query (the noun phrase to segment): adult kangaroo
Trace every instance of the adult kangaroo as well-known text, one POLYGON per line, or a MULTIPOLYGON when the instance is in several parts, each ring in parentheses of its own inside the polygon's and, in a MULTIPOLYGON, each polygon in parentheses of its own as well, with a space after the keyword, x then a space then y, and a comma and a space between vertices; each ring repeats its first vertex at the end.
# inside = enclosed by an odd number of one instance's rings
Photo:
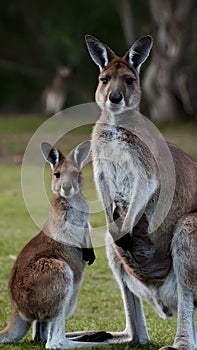
MULTIPOLYGON (((137 118, 141 118, 139 111, 141 95, 139 74, 141 66, 149 55, 152 45, 152 39, 149 35, 136 41, 121 59, 110 48, 92 36, 86 35, 86 42, 91 57, 100 70, 99 83, 96 92, 96 101, 102 111, 99 119, 94 128, 92 136, 92 153, 95 181, 98 193, 105 208, 108 232, 106 240, 107 254, 110 266, 121 290, 126 316, 126 330, 121 333, 112 333, 114 338, 108 342, 127 342, 144 344, 149 341, 141 301, 144 300, 151 304, 159 315, 164 318, 178 312, 177 329, 173 346, 165 346, 161 349, 169 349, 190 350, 196 347, 196 336, 194 320, 194 308, 197 303, 197 163, 176 146, 168 143, 167 146, 174 168, 175 186, 170 207, 160 224, 150 227, 151 221, 158 202, 162 184, 162 166, 158 168, 158 160, 141 136, 139 137, 137 118)), ((158 159, 162 163, 166 163, 165 159, 158 159)))

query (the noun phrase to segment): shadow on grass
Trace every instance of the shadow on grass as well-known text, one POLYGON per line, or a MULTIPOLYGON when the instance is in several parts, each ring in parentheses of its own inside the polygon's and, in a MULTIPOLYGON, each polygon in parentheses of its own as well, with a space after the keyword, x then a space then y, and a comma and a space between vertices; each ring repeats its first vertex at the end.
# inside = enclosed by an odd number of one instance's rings
MULTIPOLYGON (((144 345, 139 345, 141 344, 137 345, 133 346, 134 345, 127 343, 129 344, 121 344, 113 345, 113 349, 116 350, 130 350, 128 349, 137 350, 157 350, 163 345, 161 344, 155 344, 151 342, 149 343, 148 343, 144 345)), ((109 347, 105 347, 105 349, 109 349, 109 347)), ((104 350, 104 347, 102 347, 103 349, 104 350)))
POLYGON ((114 345, 98 346, 91 348, 85 347, 80 349, 92 349, 99 350, 97 349, 106 350, 112 349, 115 350, 157 350, 161 348, 162 346, 162 344, 158 344, 150 343, 143 345, 136 345, 134 346, 128 343, 126 344, 118 344, 114 345))

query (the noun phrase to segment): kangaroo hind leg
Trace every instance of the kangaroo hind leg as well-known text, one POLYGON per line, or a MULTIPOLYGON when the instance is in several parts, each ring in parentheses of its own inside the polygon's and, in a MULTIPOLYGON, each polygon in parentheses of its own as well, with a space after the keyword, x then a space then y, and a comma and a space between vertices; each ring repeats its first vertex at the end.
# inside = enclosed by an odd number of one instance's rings
POLYGON ((32 323, 22 318, 18 311, 14 306, 11 314, 9 322, 5 329, 0 332, 0 343, 7 343, 16 342, 20 340, 25 336, 29 329, 32 323))
POLYGON ((47 341, 48 329, 48 321, 39 321, 37 320, 33 322, 33 326, 32 339, 37 342, 42 341, 47 341))
POLYGON ((109 262, 109 264, 113 272, 115 278, 119 286, 121 293, 124 306, 126 322, 126 327, 124 331, 120 332, 112 332, 113 339, 108 341, 111 343, 129 343, 134 345, 139 344, 145 344, 149 342, 149 337, 146 328, 146 323, 142 306, 140 301, 138 297, 134 295, 130 287, 130 277, 127 277, 127 274, 122 266, 120 258, 118 257, 114 247, 110 242, 111 239, 108 233, 106 243, 107 243, 106 248, 107 255, 109 262))
MULTIPOLYGON (((179 221, 176 227, 172 243, 172 248, 173 266, 177 281, 178 312, 178 316, 176 336, 174 342, 174 348, 181 350, 193 350, 196 346, 196 334, 194 320, 194 305, 197 301, 197 286, 196 282, 197 280, 197 212, 183 216, 179 221)), ((166 347, 162 348, 166 350, 166 347)))

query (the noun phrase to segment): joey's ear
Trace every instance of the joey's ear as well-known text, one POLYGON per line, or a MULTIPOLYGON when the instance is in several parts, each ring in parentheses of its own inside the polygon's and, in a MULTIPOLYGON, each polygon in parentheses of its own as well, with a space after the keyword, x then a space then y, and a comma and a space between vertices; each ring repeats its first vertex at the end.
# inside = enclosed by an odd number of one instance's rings
POLYGON ((106 45, 104 44, 94 37, 90 35, 86 35, 85 38, 86 44, 91 57, 94 62, 99 66, 100 72, 105 68, 112 59, 116 57, 115 53, 106 45))
POLYGON ((52 169, 54 169, 57 164, 64 158, 63 154, 55 147, 54 147, 48 143, 47 142, 43 142, 41 145, 41 149, 44 157, 47 162, 50 163, 52 169))
POLYGON ((76 164, 80 170, 81 170, 85 163, 86 162, 91 159, 91 141, 88 140, 80 144, 72 151, 71 150, 69 157, 70 155, 72 159, 76 164))
POLYGON ((134 43, 125 55, 124 58, 125 59, 129 62, 129 64, 138 70, 139 73, 141 66, 145 61, 149 55, 150 52, 152 47, 153 41, 151 36, 145 36, 138 40, 134 42, 134 43))

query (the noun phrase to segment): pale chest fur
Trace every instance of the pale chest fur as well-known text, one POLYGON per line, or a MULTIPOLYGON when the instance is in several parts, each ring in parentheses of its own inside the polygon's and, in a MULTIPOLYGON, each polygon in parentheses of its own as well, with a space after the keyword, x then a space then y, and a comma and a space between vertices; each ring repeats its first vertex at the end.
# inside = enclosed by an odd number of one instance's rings
MULTIPOLYGON (((97 184, 98 184, 104 181, 109 185, 108 188, 109 193, 108 194, 110 198, 119 203, 120 206, 128 207, 132 190, 131 186, 134 180, 134 176, 133 172, 134 170, 132 165, 133 171, 128 171, 130 165, 131 166, 131 160, 129 165, 129 163, 126 157, 125 150, 123 151, 122 147, 115 141, 108 143, 106 148, 101 145, 102 150, 97 155, 98 159, 93 160, 95 172, 95 180, 97 184), (115 153, 117 158, 122 160, 118 163, 117 160, 113 159, 114 153, 115 148, 119 150, 115 153), (105 151, 107 147, 107 155, 105 151), (124 159, 122 158, 124 153, 124 159)), ((99 186, 98 189, 99 192, 99 186)))
POLYGON ((78 195, 65 201, 66 200, 60 200, 57 208, 57 202, 55 209, 53 202, 50 207, 49 212, 49 217, 44 229, 50 237, 57 241, 67 245, 80 248, 87 247, 91 247, 90 240, 90 236, 89 213, 89 208, 86 202, 83 197, 78 195))
POLYGON ((102 201, 102 181, 107 184, 106 189, 110 198, 114 201, 123 212, 127 209, 131 200, 134 186, 135 188, 136 181, 143 183, 143 188, 139 186, 139 190, 154 192, 157 185, 155 178, 151 178, 151 167, 154 166, 145 159, 147 150, 140 142, 137 136, 120 127, 116 127, 113 125, 105 124, 97 124, 93 132, 93 136, 94 142, 92 146, 92 151, 94 170, 95 181, 99 195, 102 201))

